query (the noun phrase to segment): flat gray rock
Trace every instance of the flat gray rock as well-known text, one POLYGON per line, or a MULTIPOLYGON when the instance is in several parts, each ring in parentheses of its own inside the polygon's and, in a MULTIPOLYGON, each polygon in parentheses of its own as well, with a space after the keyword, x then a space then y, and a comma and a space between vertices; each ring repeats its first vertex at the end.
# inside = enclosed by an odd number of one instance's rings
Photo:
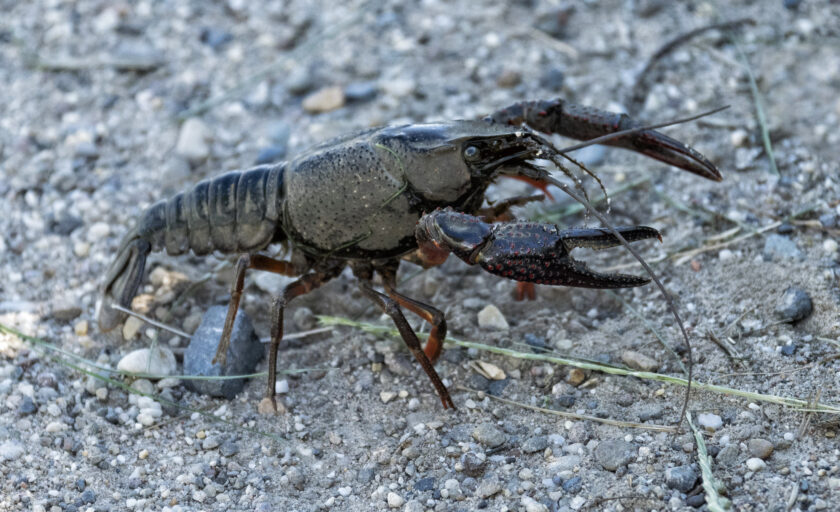
MULTIPOLYGON (((206 311, 198 328, 192 336, 184 356, 184 371, 186 375, 209 376, 223 376, 253 373, 257 364, 263 358, 264 350, 248 316, 240 309, 234 322, 225 367, 213 363, 217 345, 221 336, 228 307, 214 306, 206 311)), ((245 379, 212 380, 198 380, 188 379, 185 384, 192 390, 206 395, 225 397, 231 399, 244 388, 245 379)))

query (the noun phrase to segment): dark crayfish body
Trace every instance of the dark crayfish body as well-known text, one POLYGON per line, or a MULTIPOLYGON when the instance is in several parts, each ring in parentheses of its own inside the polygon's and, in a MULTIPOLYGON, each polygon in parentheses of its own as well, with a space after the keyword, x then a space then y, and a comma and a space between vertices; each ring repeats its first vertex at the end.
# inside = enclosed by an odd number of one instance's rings
MULTIPOLYGON (((488 209, 483 206, 486 187, 500 176, 517 177, 542 188, 550 181, 548 172, 533 162, 548 159, 570 174, 561 164, 559 151, 532 129, 586 139, 636 126, 628 117, 554 101, 519 102, 480 121, 458 121, 386 127, 354 133, 322 144, 287 162, 224 174, 149 207, 123 240, 105 279, 98 319, 103 332, 117 326, 125 316, 110 304, 129 305, 141 284, 147 255, 164 249, 170 254, 240 253, 226 324, 215 359, 224 363, 230 333, 241 296, 245 271, 250 268, 299 277, 276 299, 269 358, 268 402, 273 409, 276 352, 283 333, 283 312, 289 301, 322 285, 349 264, 359 281, 362 292, 394 320, 409 348, 430 377, 445 407, 454 405, 431 363, 439 355, 447 324, 440 310, 400 294, 396 289, 396 273, 400 258, 414 252, 423 264, 439 264, 452 251, 470 264, 479 263, 489 272, 524 282, 600 288, 640 286, 648 280, 631 276, 594 273, 568 255, 573 247, 601 248, 615 246, 619 241, 603 229, 560 231, 554 226, 526 222, 492 227, 484 222, 502 218, 510 207, 534 198, 514 198, 488 209), (408 309, 433 325, 424 351, 400 310, 408 309), (257 253, 277 242, 289 243, 292 261, 279 261, 257 253), (373 289, 372 274, 381 274, 384 293, 373 289)), ((714 180, 721 179, 717 169, 696 151, 656 131, 643 130, 608 141, 714 180)), ((628 227, 620 230, 631 241, 659 237, 652 228, 628 227)))

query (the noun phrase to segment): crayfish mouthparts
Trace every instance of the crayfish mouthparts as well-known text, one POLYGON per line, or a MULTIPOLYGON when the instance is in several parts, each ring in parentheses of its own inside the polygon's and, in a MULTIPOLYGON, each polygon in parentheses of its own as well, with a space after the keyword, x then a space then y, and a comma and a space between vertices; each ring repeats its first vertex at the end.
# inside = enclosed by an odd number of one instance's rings
MULTIPOLYGON (((617 237, 606 228, 583 228, 563 230, 552 224, 529 222, 517 222, 502 224, 488 224, 478 217, 462 213, 447 208, 437 210, 422 217, 417 225, 416 234, 421 253, 438 255, 442 252, 451 252, 470 265, 478 264, 488 272, 514 280, 542 284, 604 289, 642 286, 650 282, 648 278, 616 273, 602 273, 589 269, 585 263, 572 258, 569 253, 575 248, 601 250, 621 245, 617 237)), ((651 239, 663 240, 656 229, 644 226, 620 226, 615 229, 629 242, 651 239)))

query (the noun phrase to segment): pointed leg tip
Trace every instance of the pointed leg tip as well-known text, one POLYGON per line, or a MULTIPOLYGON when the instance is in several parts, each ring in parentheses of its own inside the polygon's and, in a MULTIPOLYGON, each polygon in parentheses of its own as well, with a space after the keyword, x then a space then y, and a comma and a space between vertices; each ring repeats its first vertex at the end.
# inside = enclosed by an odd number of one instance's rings
POLYGON ((264 397, 260 402, 258 406, 258 411, 260 415, 266 416, 270 416, 274 415, 283 414, 287 411, 286 407, 280 402, 278 403, 274 397, 264 397))

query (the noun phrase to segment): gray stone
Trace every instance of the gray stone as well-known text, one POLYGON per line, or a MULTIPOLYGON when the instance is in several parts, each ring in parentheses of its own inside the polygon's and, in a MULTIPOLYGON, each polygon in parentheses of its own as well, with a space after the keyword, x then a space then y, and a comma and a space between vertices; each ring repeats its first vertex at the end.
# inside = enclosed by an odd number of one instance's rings
POLYGON ((535 436, 528 439, 522 444, 521 448, 522 452, 527 453, 532 453, 541 452, 545 450, 548 446, 548 438, 545 436, 535 436))
POLYGON ((239 452, 239 447, 237 443, 232 439, 228 439, 223 443, 221 444, 220 451, 221 455, 227 457, 231 457, 239 452))
POLYGON ((261 149, 255 161, 255 165, 269 164, 283 160, 287 152, 287 146, 273 145, 272 146, 268 146, 261 149))
POLYGON ((473 452, 468 452, 461 457, 461 463, 463 467, 463 472, 472 477, 477 477, 483 474, 486 468, 486 459, 473 452))
POLYGON ((760 438, 756 438, 749 440, 748 447, 751 455, 766 460, 772 454, 774 447, 770 441, 760 438))
POLYGON ((207 158, 210 153, 210 148, 211 132, 203 122, 196 118, 189 118, 183 124, 180 130, 175 149, 175 153, 189 161, 195 163, 199 163, 207 158))
POLYGON ((633 445, 621 439, 615 439, 602 442, 595 448, 595 457, 599 464, 605 469, 609 471, 614 471, 635 459, 637 451, 633 445))
POLYGON ((659 366, 659 362, 656 360, 642 353, 630 350, 626 350, 622 354, 621 358, 624 363, 631 368, 642 371, 655 371, 659 366))
POLYGON ((826 228, 833 228, 837 226, 838 216, 833 213, 827 213, 819 216, 819 220, 822 226, 826 228))
POLYGON ((478 442, 488 447, 493 448, 500 446, 506 441, 506 435, 494 425, 491 423, 482 423, 473 430, 472 437, 478 442))
POLYGON ((788 322, 793 322, 801 320, 810 315, 813 309, 812 300, 807 292, 795 286, 791 286, 786 289, 778 301, 775 310, 777 317, 781 320, 788 322))
POLYGON ((720 450, 715 458, 716 462, 724 466, 734 466, 738 461, 740 457, 740 451, 737 445, 731 444, 724 447, 720 450))
POLYGON ((765 243, 763 253, 765 260, 774 260, 774 261, 790 259, 802 259, 802 255, 801 250, 797 247, 796 243, 789 238, 785 236, 777 234, 770 234, 765 239, 765 243))
POLYGON ((415 490, 421 492, 430 491, 434 489, 436 481, 434 477, 426 477, 415 482, 414 487, 415 490))
POLYGON ((0 444, 0 461, 12 461, 17 459, 24 453, 25 449, 23 444, 14 440, 8 440, 0 444))
POLYGON ((363 82, 356 82, 348 84, 344 89, 345 96, 348 102, 361 102, 373 99, 376 95, 378 90, 377 83, 373 81, 367 81, 363 82))
POLYGON ((679 466, 666 469, 665 474, 666 483, 670 488, 678 490, 682 492, 687 492, 693 489, 698 477, 696 471, 690 466, 679 466))
MULTIPOLYGON (((192 337, 184 355, 184 372, 188 375, 213 376, 222 376, 252 373, 263 355, 264 350, 247 315, 240 309, 234 322, 225 367, 212 363, 223 328, 227 312, 227 307, 215 306, 208 309, 204 315, 201 323, 192 337)), ((241 391, 245 383, 245 379, 215 380, 191 380, 186 380, 186 385, 191 389, 202 394, 232 398, 241 391)))
POLYGON ((563 482, 562 487, 564 491, 571 494, 575 494, 579 493, 582 489, 582 478, 579 476, 575 476, 563 482))
POLYGON ((19 406, 17 411, 20 416, 25 416, 30 415, 35 413, 38 409, 31 397, 25 396, 19 406))
POLYGON ((502 490, 502 486, 497 476, 491 475, 480 482, 475 491, 476 496, 483 499, 494 495, 502 490))

